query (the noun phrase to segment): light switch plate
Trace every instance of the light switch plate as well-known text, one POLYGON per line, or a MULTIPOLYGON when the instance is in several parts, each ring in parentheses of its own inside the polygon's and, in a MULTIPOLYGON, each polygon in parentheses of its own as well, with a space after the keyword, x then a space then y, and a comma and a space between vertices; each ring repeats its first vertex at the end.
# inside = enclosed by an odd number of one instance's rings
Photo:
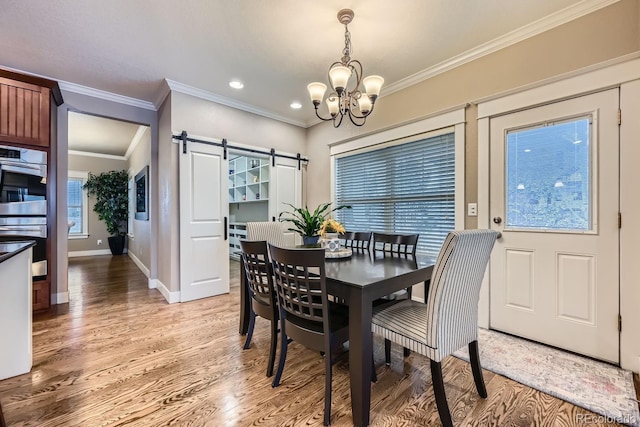
POLYGON ((468 216, 477 216, 477 203, 469 203, 468 206, 468 216))

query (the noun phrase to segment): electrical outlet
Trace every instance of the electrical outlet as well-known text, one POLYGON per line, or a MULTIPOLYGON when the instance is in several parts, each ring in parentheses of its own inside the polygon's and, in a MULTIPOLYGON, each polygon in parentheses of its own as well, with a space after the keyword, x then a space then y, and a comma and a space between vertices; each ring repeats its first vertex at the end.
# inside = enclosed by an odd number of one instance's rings
POLYGON ((102 240, 100 239, 97 240, 97 245, 101 245, 102 244, 102 240))
POLYGON ((468 206, 468 216, 477 216, 477 203, 469 203, 468 206))

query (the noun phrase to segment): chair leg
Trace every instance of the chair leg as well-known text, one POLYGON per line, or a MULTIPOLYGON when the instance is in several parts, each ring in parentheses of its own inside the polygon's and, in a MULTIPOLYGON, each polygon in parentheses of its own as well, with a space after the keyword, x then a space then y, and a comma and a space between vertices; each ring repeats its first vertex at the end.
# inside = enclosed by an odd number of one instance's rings
POLYGON ((409 348, 404 347, 403 350, 403 355, 405 358, 410 356, 411 352, 409 348))
POLYGON ((446 398, 444 384, 443 380, 441 363, 431 360, 430 363, 433 386, 438 413, 443 427, 453 427, 451 416, 446 398))
POLYGON ((273 374, 273 372, 276 354, 277 343, 278 333, 278 329, 277 320, 273 319, 271 322, 271 341, 269 358, 266 376, 271 377, 273 374))
POLYGON ((330 355, 332 350, 329 349, 327 357, 325 357, 325 391, 324 420, 324 425, 326 426, 330 425, 331 411, 332 379, 332 361, 330 355))
POLYGON ((252 310, 251 309, 250 314, 249 324, 245 343, 243 349, 248 349, 250 346, 251 341, 254 329, 255 323, 256 313, 252 310))
POLYGON ((388 367, 391 363, 391 344, 390 340, 386 339, 385 340, 385 362, 388 367))
POLYGON ((374 357, 372 351, 371 364, 371 381, 375 383, 377 382, 377 375, 375 365, 374 357))
POLYGON ((280 384, 280 380, 282 375, 286 358, 288 343, 289 342, 285 332, 284 324, 284 320, 281 320, 281 326, 280 330, 281 342, 280 356, 277 371, 272 383, 272 387, 276 387, 280 384))
POLYGON ((471 365, 475 384, 479 395, 483 398, 487 398, 487 393, 483 377, 481 364, 479 357, 478 343, 477 340, 472 342, 468 344, 471 365))

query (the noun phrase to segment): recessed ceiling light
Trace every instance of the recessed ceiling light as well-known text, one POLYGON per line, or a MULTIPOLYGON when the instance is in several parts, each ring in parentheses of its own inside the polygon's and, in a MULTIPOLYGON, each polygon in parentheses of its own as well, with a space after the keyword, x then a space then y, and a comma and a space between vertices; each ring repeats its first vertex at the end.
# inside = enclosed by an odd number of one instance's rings
POLYGON ((295 101, 290 104, 290 107, 293 109, 300 109, 302 106, 300 102, 295 101))
POLYGON ((245 85, 241 82, 237 80, 233 80, 229 82, 229 86, 235 89, 242 89, 244 86, 245 85))

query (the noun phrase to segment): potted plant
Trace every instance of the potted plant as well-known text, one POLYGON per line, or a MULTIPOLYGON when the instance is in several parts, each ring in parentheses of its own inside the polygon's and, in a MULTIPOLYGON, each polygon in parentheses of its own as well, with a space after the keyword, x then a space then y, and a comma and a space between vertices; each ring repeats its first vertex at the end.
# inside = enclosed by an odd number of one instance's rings
POLYGON ((322 226, 328 215, 335 211, 346 208, 351 210, 351 205, 340 206, 330 209, 331 203, 326 203, 318 206, 313 212, 309 211, 308 207, 300 208, 294 206, 290 204, 292 211, 281 212, 279 216, 279 221, 287 221, 293 223, 295 227, 289 228, 287 230, 297 233, 302 236, 304 245, 318 244, 319 233, 322 226))
POLYGON ((98 218, 106 224, 107 232, 112 236, 108 238, 110 249, 113 255, 121 255, 124 250, 125 239, 128 215, 128 174, 126 170, 114 171, 104 172, 97 175, 90 173, 87 181, 83 187, 90 196, 95 196, 96 200, 93 209, 98 214, 98 218))

